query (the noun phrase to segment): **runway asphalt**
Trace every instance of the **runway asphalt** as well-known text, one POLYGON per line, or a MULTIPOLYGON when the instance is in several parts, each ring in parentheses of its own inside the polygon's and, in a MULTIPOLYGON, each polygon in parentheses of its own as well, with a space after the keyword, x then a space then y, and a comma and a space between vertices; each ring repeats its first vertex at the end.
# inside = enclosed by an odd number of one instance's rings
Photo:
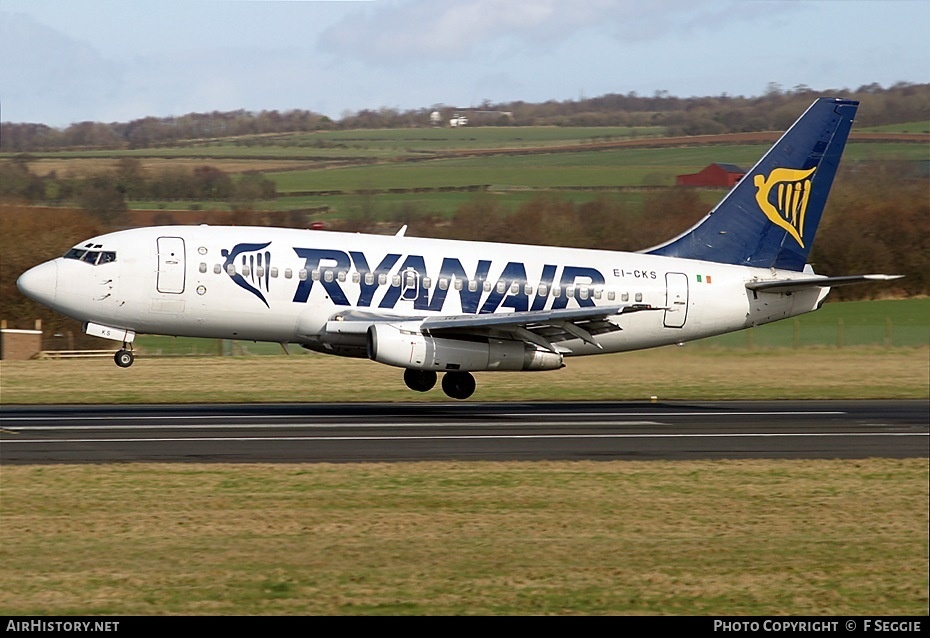
POLYGON ((0 464, 143 462, 382 462, 444 460, 674 460, 679 459, 929 457, 930 449, 930 403, 919 401, 702 402, 650 403, 611 402, 503 403, 262 404, 180 405, 0 406, 0 464))

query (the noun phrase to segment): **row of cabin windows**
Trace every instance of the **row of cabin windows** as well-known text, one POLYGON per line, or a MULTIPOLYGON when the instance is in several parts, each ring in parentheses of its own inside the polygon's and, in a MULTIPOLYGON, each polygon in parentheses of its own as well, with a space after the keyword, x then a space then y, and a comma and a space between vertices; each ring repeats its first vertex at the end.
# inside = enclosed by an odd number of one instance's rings
MULTIPOLYGON (((451 287, 455 290, 460 291, 466 288, 470 292, 477 292, 480 285, 485 293, 495 289, 498 294, 508 293, 508 287, 503 281, 493 285, 490 281, 485 281, 439 278, 438 283, 439 290, 447 290, 451 287)), ((309 277, 312 281, 343 282, 350 278, 353 284, 359 284, 363 280, 359 272, 353 272, 350 277, 345 271, 299 269, 296 274, 299 280, 304 281, 309 277)), ((562 286, 541 284, 535 290, 533 285, 514 282, 509 286, 509 293, 514 295, 522 293, 527 296, 537 295, 543 297, 550 294, 554 297, 561 297, 562 286)), ((567 297, 575 297, 576 290, 580 299, 603 299, 605 290, 598 287, 569 285, 564 288, 567 297)), ((395 274, 390 277, 390 286, 414 289, 418 283, 416 273, 407 272, 402 274, 395 274)), ((237 269, 233 263, 226 266, 228 276, 239 274, 246 278, 252 275, 252 269, 246 264, 237 269)), ((364 275, 364 284, 370 286, 375 284, 375 275, 369 272, 364 275)), ((377 285, 382 286, 388 285, 388 274, 377 274, 377 285)), ((260 278, 265 276, 267 270, 260 265, 254 268, 254 276, 260 278)), ((422 289, 429 289, 432 285, 432 278, 424 277, 420 281, 422 289)), ((618 294, 614 291, 606 291, 606 300, 616 302, 618 294)), ((268 275, 272 278, 279 277, 279 269, 273 266, 268 269, 268 275)), ((293 279, 294 273, 291 268, 285 268, 283 274, 285 279, 293 279)), ((630 293, 624 292, 619 295, 620 302, 630 301, 630 293)), ((221 274, 224 268, 219 264, 215 264, 213 268, 214 274, 221 274)), ((635 302, 642 302, 642 293, 636 292, 633 297, 635 302)), ((199 269, 201 273, 207 273, 207 263, 201 263, 199 269)))

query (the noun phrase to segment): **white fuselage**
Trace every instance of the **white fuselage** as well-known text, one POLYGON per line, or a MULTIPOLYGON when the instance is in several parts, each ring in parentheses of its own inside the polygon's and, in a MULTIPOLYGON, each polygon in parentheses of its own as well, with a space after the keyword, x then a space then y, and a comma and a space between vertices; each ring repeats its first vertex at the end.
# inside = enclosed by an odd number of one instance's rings
POLYGON ((746 282, 793 277, 796 273, 634 253, 256 227, 169 226, 119 231, 87 241, 92 250, 115 253, 113 260, 95 263, 63 257, 40 266, 31 283, 43 276, 54 281, 53 289, 44 290, 42 302, 81 321, 143 333, 319 345, 326 337, 326 321, 346 310, 413 317, 481 314, 637 303, 664 309, 614 317, 621 330, 596 336, 597 346, 576 338, 560 345, 567 356, 631 350, 700 339, 816 310, 829 289, 814 289, 788 294, 756 294, 746 288, 746 282))

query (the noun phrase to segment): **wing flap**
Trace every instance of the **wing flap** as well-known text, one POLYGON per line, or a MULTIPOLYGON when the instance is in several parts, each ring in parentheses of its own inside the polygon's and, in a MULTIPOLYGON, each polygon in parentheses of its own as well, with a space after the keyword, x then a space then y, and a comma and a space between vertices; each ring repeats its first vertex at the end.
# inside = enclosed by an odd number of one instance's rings
POLYGON ((505 314, 463 315, 444 317, 430 317, 423 320, 420 329, 432 335, 453 337, 457 334, 484 335, 510 338, 533 344, 553 352, 560 350, 553 344, 577 338, 597 348, 603 347, 595 340, 595 335, 621 330, 620 326, 609 319, 616 316, 641 311, 663 309, 643 304, 603 307, 590 307, 541 311, 524 311, 505 314))
POLYGON ((611 318, 624 314, 650 310, 665 310, 645 304, 628 304, 602 307, 593 306, 578 308, 471 315, 433 316, 407 316, 360 311, 348 311, 334 316, 325 324, 325 332, 330 335, 353 335, 357 338, 366 334, 369 327, 376 323, 396 323, 417 324, 419 330, 425 334, 453 338, 457 335, 473 335, 507 338, 523 341, 554 352, 558 351, 555 343, 576 338, 600 348, 596 335, 617 331, 621 329, 611 318))
POLYGON ((521 311, 503 314, 493 314, 438 316, 428 317, 422 321, 422 328, 428 331, 490 327, 500 328, 508 326, 541 326, 566 321, 574 323, 597 320, 604 320, 612 316, 639 311, 661 309, 644 304, 597 307, 593 306, 579 308, 536 311, 521 311))

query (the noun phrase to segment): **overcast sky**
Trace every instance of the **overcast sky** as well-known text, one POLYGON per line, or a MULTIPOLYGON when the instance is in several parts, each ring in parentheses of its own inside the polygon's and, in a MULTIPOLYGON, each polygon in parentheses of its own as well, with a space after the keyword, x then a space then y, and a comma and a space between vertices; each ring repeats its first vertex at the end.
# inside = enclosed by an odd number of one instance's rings
POLYGON ((441 104, 466 107, 483 102, 569 100, 612 93, 691 95, 762 95, 772 81, 788 89, 803 83, 817 90, 855 88, 869 83, 930 82, 930 0, 911 0, 311 0, 0 0, 0 121, 39 122, 58 127, 85 120, 109 122, 207 111, 308 109, 337 119, 350 112, 385 107, 405 110, 441 104))

